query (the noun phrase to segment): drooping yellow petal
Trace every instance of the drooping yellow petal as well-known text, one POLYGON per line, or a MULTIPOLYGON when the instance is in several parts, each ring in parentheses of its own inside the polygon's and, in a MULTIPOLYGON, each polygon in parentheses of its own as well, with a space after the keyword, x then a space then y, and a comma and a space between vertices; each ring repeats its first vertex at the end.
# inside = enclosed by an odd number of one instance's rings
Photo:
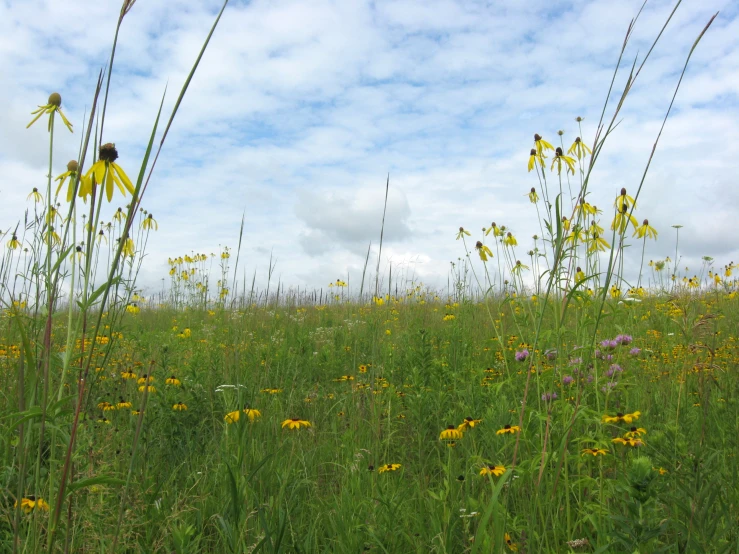
POLYGON ((126 173, 124 171, 117 163, 111 162, 111 165, 115 171, 117 175, 121 180, 125 186, 133 196, 135 189, 126 173))

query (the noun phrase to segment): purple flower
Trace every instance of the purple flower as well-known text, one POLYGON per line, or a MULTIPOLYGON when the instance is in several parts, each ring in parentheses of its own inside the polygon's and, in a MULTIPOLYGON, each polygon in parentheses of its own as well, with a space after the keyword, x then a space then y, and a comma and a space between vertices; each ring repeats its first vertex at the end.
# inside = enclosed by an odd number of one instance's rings
POLYGON ((641 350, 641 349, 637 347, 634 347, 630 349, 629 354, 633 355, 635 356, 640 354, 641 350))
POLYGON ((607 354, 609 355, 604 355, 602 359, 606 361, 612 361, 613 359, 613 355, 611 354, 607 354))
POLYGON ((556 392, 547 392, 542 395, 542 400, 546 402, 553 401, 551 400, 555 400, 559 397, 558 396, 556 392))
POLYGON ((615 341, 619 344, 623 346, 626 346, 630 344, 633 340, 632 336, 628 335, 620 334, 615 339, 615 341))
POLYGON ((576 358, 572 358, 569 362, 569 366, 576 366, 581 364, 582 362, 582 358, 580 357, 576 358))
POLYGON ((608 378, 609 377, 613 376, 616 372, 623 372, 623 368, 622 368, 617 364, 612 364, 606 372, 605 374, 608 378))
POLYGON ((529 355, 529 351, 525 348, 524 350, 516 352, 515 357, 516 361, 522 362, 526 360, 527 359, 529 355))
POLYGON ((600 389, 605 393, 609 392, 613 388, 618 384, 614 381, 609 381, 600 389))
POLYGON ((568 385, 572 383, 574 380, 572 376, 567 375, 562 378, 562 382, 564 385, 568 385))
POLYGON ((606 349, 612 349, 618 346, 618 342, 616 340, 612 340, 606 339, 600 343, 600 346, 606 349))

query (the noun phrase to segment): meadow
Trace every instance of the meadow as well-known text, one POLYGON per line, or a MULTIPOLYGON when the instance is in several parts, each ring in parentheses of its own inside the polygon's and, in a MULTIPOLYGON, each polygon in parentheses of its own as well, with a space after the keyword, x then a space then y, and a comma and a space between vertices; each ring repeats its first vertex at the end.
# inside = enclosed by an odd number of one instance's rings
MULTIPOLYGON (((463 227, 449 231, 461 250, 444 289, 428 287, 410 275, 367 260, 360 284, 340 278, 320 289, 294 289, 271 281, 261 287, 244 275, 240 234, 230 248, 169 258, 166 291, 149 295, 136 284, 149 237, 160 225, 141 205, 166 136, 223 10, 219 14, 167 121, 158 113, 139 169, 121 167, 116 145, 103 138, 107 94, 119 30, 135 1, 123 1, 107 73, 100 73, 87 121, 81 125, 80 158, 63 163, 54 158, 55 144, 76 130, 63 113, 61 93, 53 92, 28 125, 47 125, 49 140, 48 181, 29 191, 27 216, 3 231, 0 264, 0 550, 4 552, 228 552, 536 553, 541 552, 739 552, 739 336, 739 288, 734 263, 705 257, 700 268, 684 268, 679 253, 679 224, 662 260, 644 260, 644 247, 659 234, 646 219, 636 220, 637 204, 652 158, 634 191, 591 183, 592 172, 650 55, 635 62, 621 86, 610 89, 594 138, 534 135, 533 144, 523 146, 522 181, 542 230, 529 247, 500 221, 474 233, 463 227), (640 267, 627 267, 625 249, 632 246, 642 251, 640 267)), ((622 58, 637 16, 626 34, 613 78, 621 78, 622 58)), ((711 23, 711 19, 692 44, 685 66, 711 23)), ((673 103, 665 108, 664 129, 673 103)))

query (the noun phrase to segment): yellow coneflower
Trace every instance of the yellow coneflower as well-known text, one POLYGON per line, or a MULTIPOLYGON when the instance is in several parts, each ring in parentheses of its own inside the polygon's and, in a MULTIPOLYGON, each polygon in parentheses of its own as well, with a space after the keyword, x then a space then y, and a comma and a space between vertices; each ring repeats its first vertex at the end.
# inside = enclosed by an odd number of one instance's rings
POLYGON ((457 440, 463 438, 463 432, 453 425, 450 425, 440 433, 440 440, 457 440))
POLYGON ((537 203, 539 198, 537 193, 535 187, 531 187, 529 194, 528 192, 528 196, 529 198, 531 203, 537 203))
POLYGON ((503 240, 503 243, 508 246, 517 246, 517 241, 515 237, 513 236, 511 232, 508 232, 503 240))
POLYGON ((500 465, 487 465, 482 468, 479 473, 480 476, 488 476, 492 475, 498 477, 504 474, 506 470, 504 466, 500 465))
POLYGON ((459 227, 458 234, 457 232, 456 240, 459 240, 461 237, 462 239, 464 235, 471 236, 471 234, 462 227, 459 227))
POLYGON ((27 200, 33 198, 33 199, 35 203, 39 203, 43 201, 43 197, 42 196, 38 190, 39 189, 35 187, 31 190, 33 191, 28 195, 27 200))
POLYGON ((133 258, 135 255, 135 246, 134 241, 130 238, 125 238, 122 249, 122 253, 124 257, 129 257, 133 258))
POLYGON ((339 377, 332 380, 335 382, 339 382, 352 381, 354 380, 354 377, 349 375, 343 375, 339 377))
POLYGON ((302 420, 298 418, 292 418, 286 420, 282 422, 282 429, 287 428, 291 430, 296 430, 302 427, 311 427, 311 423, 306 420, 302 420))
POLYGON ((131 413, 132 416, 136 416, 140 415, 141 412, 138 410, 132 410, 131 413))
MULTIPOLYGON (((69 184, 67 190, 66 201, 71 203, 74 193, 74 188, 78 177, 79 163, 75 160, 70 160, 67 165, 67 171, 56 177, 55 180, 60 182, 55 194, 58 196, 66 181, 69 180, 69 184)), ((85 176, 79 175, 79 179, 80 183, 79 187, 78 196, 83 197, 87 194, 91 194, 91 185, 85 176)))
POLYGON ((151 230, 158 231, 158 223, 154 219, 152 214, 148 214, 148 215, 141 223, 141 228, 145 230, 151 230))
POLYGON ((135 379, 137 378, 137 374, 129 370, 125 371, 121 373, 121 378, 124 379, 135 379))
POLYGON ((140 393, 141 392, 156 393, 156 387, 149 385, 150 386, 145 385, 141 385, 138 389, 140 393))
POLYGON ((656 240, 658 232, 654 228, 649 225, 648 219, 644 219, 643 224, 635 229, 633 236, 635 236, 638 238, 650 238, 656 240))
POLYGON ((552 161, 550 170, 553 170, 555 165, 557 165, 557 173, 560 174, 562 167, 562 162, 564 162, 566 166, 566 172, 571 172, 574 176, 575 172, 575 159, 571 157, 564 154, 561 147, 557 147, 555 151, 555 155, 552 161))
POLYGON ((485 245, 480 241, 477 241, 475 247, 478 252, 480 259, 485 262, 489 260, 488 259, 493 257, 493 254, 489 247, 485 245))
POLYGON ((529 172, 534 169, 535 165, 538 163, 540 167, 544 167, 543 158, 545 157, 538 154, 536 149, 531 149, 529 158, 528 163, 528 170, 529 172))
POLYGON ((26 126, 29 128, 41 117, 45 114, 50 114, 48 126, 49 133, 51 130, 53 113, 58 113, 66 127, 73 133, 72 125, 63 113, 61 109, 62 98, 60 94, 55 92, 49 96, 47 104, 39 107, 30 113, 36 117, 26 126))
POLYGON ((140 385, 153 383, 155 381, 155 377, 154 376, 150 376, 147 374, 143 374, 141 378, 138 379, 137 383, 140 385))
POLYGON ((578 160, 585 157, 587 152, 587 154, 592 154, 591 150, 585 143, 584 144, 579 136, 575 140, 569 149, 567 154, 574 154, 578 160))
POLYGON ((456 428, 463 433, 465 431, 469 428, 474 428, 478 424, 482 422, 482 419, 475 419, 471 417, 465 417, 463 422, 456 428))
POLYGON ((554 150, 554 147, 548 142, 543 139, 538 133, 534 135, 535 146, 536 152, 538 157, 543 158, 545 150, 554 150))
POLYGON ((176 386, 180 386, 182 382, 178 379, 177 379, 175 375, 171 375, 170 377, 165 380, 165 384, 170 385, 176 386))
POLYGON ((273 394, 278 394, 282 392, 282 389, 276 388, 268 388, 264 389, 260 389, 262 390, 260 392, 264 393, 273 394))
POLYGON ((586 448, 582 450, 581 456, 590 455, 594 456, 592 457, 596 457, 599 455, 604 456, 607 454, 607 450, 600 448, 586 448))
POLYGON ((620 234, 624 234, 629 224, 630 222, 635 229, 637 229, 638 223, 634 216, 629 211, 629 206, 624 202, 618 210, 611 225, 611 230, 616 230, 620 234))
POLYGON ((631 447, 639 447, 645 444, 641 439, 637 438, 624 438, 619 437, 612 439, 612 442, 630 446, 631 447))
POLYGON ((131 303, 126 306, 126 310, 127 312, 135 315, 139 313, 140 311, 140 307, 135 303, 131 303))
POLYGON ((8 242, 7 245, 9 249, 13 250, 17 249, 21 247, 21 243, 18 239, 16 234, 14 233, 13 232, 12 237, 8 242))
POLYGON ((94 176, 95 184, 104 188, 108 201, 111 202, 114 188, 114 183, 125 197, 126 190, 132 194, 136 191, 129 178, 124 171, 115 161, 118 157, 118 153, 113 143, 106 143, 101 146, 99 152, 99 159, 88 171, 85 176, 88 179, 94 176))
POLYGON ((606 414, 602 416, 602 421, 605 423, 616 423, 620 422, 631 423, 639 418, 642 412, 636 411, 630 414, 626 414, 619 412, 614 416, 610 416, 606 414))
POLYGON ((617 210, 621 210, 624 205, 628 208, 636 207, 634 198, 632 196, 628 195, 626 189, 622 188, 619 194, 614 201, 614 206, 617 210))
POLYGON ((128 409, 132 408, 132 403, 129 401, 124 400, 122 396, 116 406, 117 409, 128 409))
POLYGON ((378 469, 378 473, 382 473, 395 471, 402 467, 402 465, 397 463, 390 463, 382 465, 378 469))
POLYGON ((111 421, 106 418, 107 417, 102 416, 95 420, 99 423, 106 424, 111 424, 111 421))
POLYGON ((512 426, 508 424, 502 428, 496 431, 496 435, 500 435, 508 433, 509 434, 513 434, 520 431, 522 429, 518 426, 512 426))
POLYGON ((187 405, 181 401, 176 403, 171 408, 175 411, 187 411, 188 409, 187 405))
POLYGON ((118 207, 116 211, 112 217, 113 221, 120 223, 123 223, 127 218, 127 214, 123 211, 121 207, 118 207))
POLYGON ((106 401, 102 401, 104 402, 100 402, 97 406, 99 410, 100 408, 103 412, 107 411, 111 411, 116 409, 114 405, 106 401))

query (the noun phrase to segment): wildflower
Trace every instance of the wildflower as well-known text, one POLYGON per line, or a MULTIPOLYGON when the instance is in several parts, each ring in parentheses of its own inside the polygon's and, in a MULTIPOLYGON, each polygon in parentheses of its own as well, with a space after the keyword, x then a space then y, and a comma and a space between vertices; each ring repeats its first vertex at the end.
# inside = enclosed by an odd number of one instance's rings
POLYGON ((132 403, 129 401, 124 400, 121 396, 120 399, 116 406, 117 409, 128 409, 132 408, 132 403))
POLYGON ((459 227, 459 230, 457 236, 456 235, 456 240, 459 240, 461 237, 462 239, 464 235, 471 236, 471 234, 462 227, 459 227))
POLYGON ((37 110, 33 111, 32 115, 36 114, 36 116, 27 126, 28 129, 29 127, 45 114, 50 114, 48 126, 49 133, 51 130, 53 113, 58 113, 62 119, 67 128, 72 132, 72 125, 68 120, 61 110, 62 99, 60 94, 55 92, 49 96, 47 104, 42 106, 39 106, 37 110))
POLYGON ((586 448, 582 450, 581 456, 584 456, 589 454, 593 456, 593 457, 597 457, 599 455, 604 456, 607 454, 607 450, 599 448, 586 448))
POLYGON ((170 377, 165 380, 165 384, 170 385, 176 386, 180 386, 181 385, 181 381, 174 376, 176 375, 171 375, 170 377))
POLYGON ((632 348, 631 348, 629 352, 630 355, 636 355, 640 354, 641 350, 640 348, 636 347, 632 348))
POLYGON ((358 368, 359 373, 366 373, 368 368, 368 364, 360 364, 358 368))
POLYGON ((137 374, 129 370, 125 371, 121 373, 121 378, 124 379, 135 379, 137 378, 137 374))
POLYGON ((148 216, 143 220, 141 224, 141 228, 145 230, 149 230, 153 229, 154 231, 158 230, 158 223, 154 219, 152 214, 148 214, 148 216))
POLYGON ((513 542, 510 535, 506 532, 504 535, 505 542, 508 549, 514 552, 518 551, 518 547, 516 543, 513 542))
POLYGON ((534 137, 536 153, 539 158, 544 158, 544 150, 554 150, 553 146, 542 138, 539 134, 535 134, 534 137))
POLYGON ((475 419, 471 417, 465 417, 463 422, 456 428, 461 432, 463 432, 469 428, 474 428, 478 424, 482 422, 482 419, 475 419))
POLYGON ((450 425, 440 433, 440 440, 455 440, 463 438, 463 434, 462 430, 458 429, 454 425, 450 425))
MULTIPOLYGON (((69 179, 69 184, 67 190, 66 202, 71 202, 74 195, 74 189, 78 176, 79 163, 75 160, 70 160, 67 165, 67 171, 56 177, 55 180, 60 182, 55 194, 58 196, 66 181, 69 179)), ((78 196, 83 197, 87 194, 91 193, 91 186, 87 178, 83 176, 79 176, 80 186, 78 196)))
POLYGON ((489 247, 483 244, 481 241, 477 241, 475 248, 477 248, 480 259, 484 262, 488 261, 488 257, 493 257, 493 254, 489 247))
POLYGON ((529 158, 528 163, 528 170, 529 172, 534 169, 536 163, 538 162, 540 167, 543 167, 543 157, 538 154, 536 149, 531 149, 529 158))
POLYGON ((562 382, 564 385, 568 385, 572 383, 574 380, 572 376, 567 375, 562 378, 562 382))
POLYGON ((557 167, 557 173, 561 174, 562 162, 564 162, 566 166, 566 171, 571 172, 574 176, 575 172, 575 159, 569 156, 564 155, 561 147, 557 147, 555 152, 555 156, 552 161, 551 168, 552 171, 556 163, 557 167))
POLYGON ((123 211, 121 207, 118 207, 116 211, 113 216, 113 220, 119 223, 121 223, 125 221, 127 217, 127 214, 123 211))
POLYGON ((133 195, 135 189, 127 175, 123 170, 115 161, 118 157, 118 153, 113 143, 106 143, 100 147, 99 156, 99 160, 87 171, 86 178, 94 176, 95 184, 103 186, 105 190, 108 201, 112 201, 114 183, 116 185, 124 196, 127 189, 133 195))
POLYGON ((584 281, 586 277, 585 273, 584 273, 580 267, 576 267, 575 279, 576 283, 578 283, 584 281))
POLYGON ((535 187, 532 187, 529 192, 528 195, 530 202, 534 204, 537 203, 539 198, 536 191, 535 187))
POLYGON ((98 424, 99 423, 108 425, 111 424, 111 421, 106 418, 101 416, 96 420, 98 424))
POLYGON ((661 467, 659 468, 653 468, 653 470, 658 472, 660 476, 661 475, 664 475, 670 472, 667 470, 661 467))
POLYGON ((616 423, 620 422, 631 423, 639 418, 641 414, 638 410, 634 412, 629 414, 618 412, 615 416, 603 415, 602 420, 605 423, 616 423))
POLYGON ((579 136, 575 140, 569 149, 567 154, 574 154, 578 160, 585 157, 587 152, 588 154, 592 154, 591 150, 585 143, 584 144, 579 136))
POLYGON ((182 402, 176 402, 171 408, 175 411, 186 411, 189 409, 188 408, 186 404, 182 402))
POLYGON ((21 243, 18 239, 16 234, 14 232, 10 241, 8 241, 7 245, 9 249, 13 250, 17 249, 21 247, 21 243))
POLYGON ((521 428, 518 426, 512 426, 508 424, 507 423, 504 427, 496 431, 496 435, 500 435, 508 433, 509 434, 513 434, 517 432, 520 432, 521 428))
POLYGON ((115 410, 115 406, 110 403, 106 401, 105 401, 98 403, 97 407, 104 412, 106 411, 110 411, 115 410))
POLYGON ((519 260, 517 260, 515 265, 514 266, 511 270, 512 273, 515 273, 520 274, 522 270, 526 269, 527 271, 530 267, 525 265, 519 260))
POLYGON ((135 248, 134 241, 130 238, 126 238, 123 244, 122 253, 124 257, 134 257, 135 253, 135 248))
POLYGON ((583 199, 581 199, 579 205, 578 203, 577 209, 578 213, 582 216, 592 215, 596 215, 597 211, 595 207, 591 205, 583 199))
POLYGON ((492 230, 495 237, 501 236, 502 232, 501 228, 497 226, 495 222, 491 222, 491 227, 486 230, 485 235, 487 236, 492 230))
POLYGON ((28 195, 27 200, 33 198, 35 203, 39 203, 43 201, 43 197, 42 196, 38 190, 38 188, 34 187, 31 193, 28 195))
POLYGON ((547 392, 543 394, 542 395, 542 401, 547 402, 549 402, 557 399, 558 397, 557 393, 555 392, 547 392))
POLYGON ((378 469, 378 473, 382 473, 395 471, 402 467, 402 465, 397 463, 390 463, 382 465, 378 469))
POLYGON ((452 314, 446 313, 442 319, 446 322, 447 321, 451 321, 457 318, 456 317, 454 314, 452 314))
POLYGON ((649 225, 649 221, 647 219, 643 219, 643 224, 635 229, 633 236, 637 236, 637 238, 643 238, 647 237, 656 240, 658 232, 654 228, 649 225))
POLYGON ((295 429, 299 429, 302 427, 311 427, 311 423, 306 420, 302 420, 298 418, 292 418, 286 420, 282 422, 282 429, 287 428, 291 430, 295 429))
POLYGON ((624 434, 624 437, 628 439, 636 438, 641 436, 642 435, 647 433, 646 429, 643 428, 631 427, 630 431, 624 434))
POLYGON ((147 374, 143 374, 141 378, 138 379, 137 384, 141 385, 145 384, 149 384, 155 381, 155 380, 154 376, 148 376, 147 374))
POLYGON ((99 245, 103 240, 106 242, 107 245, 108 241, 108 240, 103 230, 101 229, 98 233, 97 241, 99 245))
POLYGON ((630 438, 626 439, 626 438, 617 437, 617 438, 612 439, 612 442, 630 446, 631 447, 639 447, 645 444, 641 439, 637 438, 630 438))
POLYGON ((622 346, 626 346, 630 344, 633 340, 633 336, 623 334, 619 334, 614 339, 617 344, 622 346))
POLYGON ((610 244, 606 240, 601 237, 599 233, 596 232, 591 234, 591 238, 588 240, 589 244, 588 249, 588 253, 593 253, 597 251, 603 252, 610 248, 610 244))
POLYGON ((338 382, 353 381, 354 377, 350 375, 343 375, 339 377, 332 380, 335 382, 338 382))
POLYGON ((614 202, 614 207, 619 210, 621 209, 623 205, 626 205, 627 209, 634 207, 636 207, 634 198, 627 194, 626 189, 622 188, 620 192, 619 196, 617 196, 614 202))
POLYGON ((140 310, 139 306, 135 303, 130 303, 132 304, 127 305, 126 310, 129 313, 134 314, 134 315, 139 313, 141 311, 140 310))
POLYGON ((153 386, 141 385, 138 389, 140 393, 141 392, 155 393, 157 388, 153 386))
POLYGON ((265 389, 261 389, 261 391, 259 392, 270 394, 278 394, 282 392, 282 389, 276 388, 267 388, 265 389))
POLYGON ((504 466, 500 465, 487 465, 482 468, 479 473, 480 476, 484 476, 493 475, 498 477, 504 474, 506 470, 504 466))
POLYGON ((503 241, 505 245, 511 246, 515 246, 518 244, 517 241, 510 231, 508 232, 505 237, 503 241))
MULTIPOLYGON (((23 512, 27 514, 31 513, 34 509, 38 509, 44 511, 49 511, 49 506, 47 502, 42 498, 38 498, 33 495, 29 495, 22 498, 21 501, 20 506, 23 512)), ((17 502, 16 500, 15 506, 17 506, 17 502)))
POLYGON ((529 351, 526 349, 522 349, 524 350, 518 351, 515 353, 515 357, 516 361, 522 362, 526 360, 527 359, 529 355, 529 351))

